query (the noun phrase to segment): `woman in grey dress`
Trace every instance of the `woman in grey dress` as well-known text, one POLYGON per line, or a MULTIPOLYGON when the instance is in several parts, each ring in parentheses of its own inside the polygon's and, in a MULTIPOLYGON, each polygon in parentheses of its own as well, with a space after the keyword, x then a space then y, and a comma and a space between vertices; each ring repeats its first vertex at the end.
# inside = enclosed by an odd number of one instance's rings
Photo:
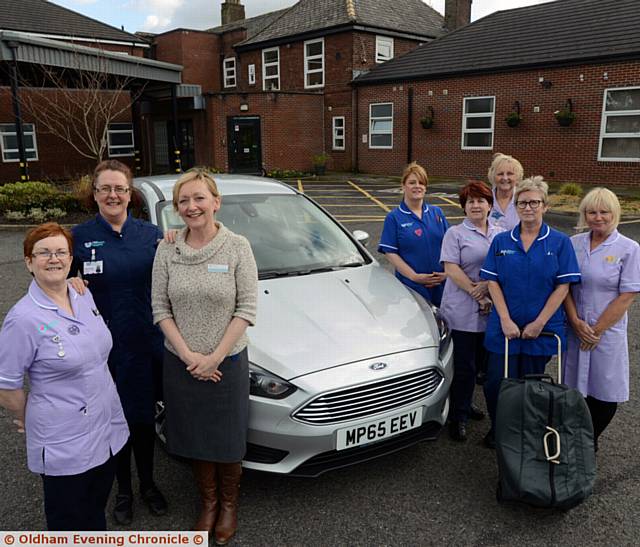
POLYGON ((237 508, 242 459, 246 449, 249 394, 249 379, 246 328, 255 322, 257 291, 257 268, 249 243, 245 238, 232 232, 214 218, 222 202, 215 181, 204 171, 192 170, 180 177, 173 190, 173 204, 187 226, 176 235, 174 244, 164 241, 159 244, 153 268, 152 291, 153 318, 165 334, 164 383, 168 451, 192 460, 194 474, 201 497, 202 509, 194 529, 215 533, 216 544, 223 545, 230 540, 237 528, 237 508))

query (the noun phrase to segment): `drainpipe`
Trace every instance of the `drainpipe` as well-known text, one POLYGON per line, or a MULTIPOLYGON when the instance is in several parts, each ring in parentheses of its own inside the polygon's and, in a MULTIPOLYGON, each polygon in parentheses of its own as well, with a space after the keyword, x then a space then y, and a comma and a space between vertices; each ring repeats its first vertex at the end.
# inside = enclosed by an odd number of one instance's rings
POLYGON ((177 84, 171 84, 171 93, 172 115, 174 130, 173 140, 174 160, 175 173, 182 173, 182 168, 180 154, 181 153, 178 145, 179 141, 178 115, 177 100, 177 84))
POLYGON ((413 161, 413 132, 412 128, 413 124, 413 108, 414 90, 411 86, 408 90, 408 104, 407 113, 408 117, 407 124, 407 165, 413 161))
POLYGON ((359 172, 358 160, 359 142, 360 144, 358 125, 358 86, 354 86, 352 93, 352 128, 351 132, 352 140, 352 170, 355 172, 359 172))
POLYGON ((18 47, 18 43, 14 41, 8 41, 7 46, 11 49, 13 62, 11 64, 10 76, 11 82, 12 98, 14 113, 19 155, 20 177, 21 181, 29 181, 28 167, 24 139, 23 127, 19 96, 18 70, 17 57, 16 51, 18 47))

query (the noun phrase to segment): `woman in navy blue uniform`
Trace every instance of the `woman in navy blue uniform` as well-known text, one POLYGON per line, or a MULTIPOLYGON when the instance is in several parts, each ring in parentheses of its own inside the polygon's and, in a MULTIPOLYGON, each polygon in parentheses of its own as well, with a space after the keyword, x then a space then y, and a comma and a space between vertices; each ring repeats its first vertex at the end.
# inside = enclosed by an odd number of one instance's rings
POLYGON ((396 277, 406 285, 418 292, 427 300, 439 307, 446 277, 440 259, 440 254, 443 237, 449 226, 444 214, 439 207, 426 203, 424 199, 428 183, 426 170, 415 161, 406 167, 402 175, 401 184, 403 192, 403 199, 399 207, 390 212, 385 219, 380 241, 377 252, 385 254, 388 260, 394 267, 396 277))
POLYGON ((95 218, 73 228, 74 248, 73 274, 79 272, 88 283, 97 306, 113 336, 113 348, 109 356, 108 363, 116 385, 130 430, 130 440, 118 456, 117 467, 118 494, 113 516, 118 524, 129 524, 132 519, 131 453, 135 456, 141 496, 153 515, 166 514, 167 503, 153 481, 153 458, 155 438, 154 421, 154 409, 160 383, 163 346, 163 336, 152 323, 151 300, 151 273, 157 245, 163 234, 154 224, 132 217, 128 211, 133 191, 131 170, 116 159, 100 162, 94 171, 92 185, 92 195, 99 209, 95 218))
POLYGON ((489 281, 489 290, 494 306, 489 318, 485 338, 485 346, 489 353, 488 367, 484 390, 492 425, 484 440, 485 445, 491 448, 495 447, 494 437, 496 409, 499 387, 504 371, 504 351, 505 337, 509 339, 509 377, 521 377, 527 374, 543 374, 547 363, 557 350, 555 338, 539 337, 542 331, 555 333, 565 340, 565 312, 561 305, 568 293, 570 284, 580 282, 580 272, 573 246, 566 235, 551 228, 542 221, 547 208, 548 186, 540 176, 523 180, 516 185, 514 199, 521 222, 510 231, 501 233, 494 238, 480 273, 481 278, 489 281))

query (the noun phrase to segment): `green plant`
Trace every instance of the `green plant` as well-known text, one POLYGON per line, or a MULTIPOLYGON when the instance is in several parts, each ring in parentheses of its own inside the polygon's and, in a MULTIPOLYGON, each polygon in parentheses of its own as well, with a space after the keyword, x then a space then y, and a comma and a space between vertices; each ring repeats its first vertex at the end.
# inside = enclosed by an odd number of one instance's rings
POLYGON ((582 186, 576 183, 564 183, 558 190, 558 194, 573 196, 582 196, 583 192, 582 186))
POLYGON ((328 155, 327 154, 323 152, 323 153, 312 156, 312 162, 313 166, 325 166, 328 159, 328 155))
POLYGON ((566 107, 561 108, 561 109, 554 112, 554 115, 556 119, 561 125, 566 126, 570 125, 576 120, 576 115, 573 111, 566 107))
POLYGON ((511 111, 505 118, 506 123, 510 127, 517 127, 521 122, 523 118, 522 118, 521 114, 515 111, 511 111))
POLYGON ((6 211, 5 214, 6 219, 19 221, 24 220, 29 220, 37 223, 41 223, 45 221, 57 220, 66 216, 68 212, 59 208, 55 207, 46 209, 36 208, 31 208, 28 212, 16 211, 6 211))
POLYGON ((423 128, 427 129, 432 127, 434 122, 433 117, 427 115, 420 118, 420 123, 423 128))
POLYGON ((308 174, 300 171, 283 169, 276 168, 268 171, 267 176, 271 178, 282 179, 292 179, 299 178, 307 176, 308 174))
POLYGON ((27 213, 32 209, 39 208, 43 210, 57 208, 67 211, 73 211, 80 210, 81 207, 77 197, 69 193, 65 193, 50 184, 34 181, 32 182, 19 182, 6 184, 0 187, 0 212, 9 211, 18 211, 27 213))

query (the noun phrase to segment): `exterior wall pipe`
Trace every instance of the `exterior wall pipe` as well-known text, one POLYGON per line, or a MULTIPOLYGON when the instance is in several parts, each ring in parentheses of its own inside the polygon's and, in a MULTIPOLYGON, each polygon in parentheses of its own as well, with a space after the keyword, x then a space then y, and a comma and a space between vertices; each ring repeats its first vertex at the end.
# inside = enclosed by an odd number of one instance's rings
POLYGON ((21 112, 19 94, 18 67, 16 51, 18 47, 18 43, 14 41, 10 41, 6 43, 12 53, 12 60, 10 73, 12 96, 19 155, 20 181, 30 181, 29 177, 28 166, 24 141, 23 122, 21 112))
POLYGON ((174 129, 173 139, 174 163, 175 173, 182 173, 181 156, 180 158, 181 152, 179 148, 179 137, 178 116, 177 93, 177 84, 171 84, 171 91, 172 117, 174 129))

